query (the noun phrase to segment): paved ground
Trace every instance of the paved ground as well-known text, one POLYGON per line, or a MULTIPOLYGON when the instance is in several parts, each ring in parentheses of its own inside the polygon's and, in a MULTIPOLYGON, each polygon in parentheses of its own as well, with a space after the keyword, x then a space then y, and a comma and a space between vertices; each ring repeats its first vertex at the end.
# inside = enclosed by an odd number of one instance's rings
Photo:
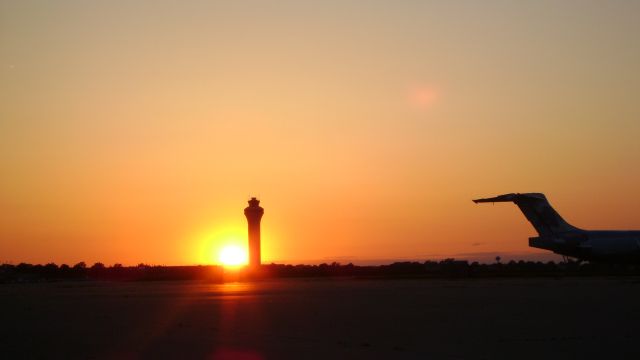
POLYGON ((284 280, 249 283, 208 284, 189 282, 110 283, 69 283, 0 285, 0 358, 151 358, 276 359, 352 358, 505 359, 614 359, 640 358, 640 278, 607 278, 598 279, 416 280, 362 280, 342 279, 284 280))

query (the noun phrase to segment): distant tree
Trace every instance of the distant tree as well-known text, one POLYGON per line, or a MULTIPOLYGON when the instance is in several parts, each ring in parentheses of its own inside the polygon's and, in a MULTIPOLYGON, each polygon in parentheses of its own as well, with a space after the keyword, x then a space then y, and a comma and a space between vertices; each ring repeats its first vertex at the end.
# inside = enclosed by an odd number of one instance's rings
POLYGON ((16 266, 17 270, 24 273, 25 272, 32 269, 33 267, 33 265, 31 264, 25 263, 21 263, 16 266))
POLYGON ((123 267, 123 265, 119 263, 115 263, 112 267, 115 269, 119 269, 123 267))
POLYGON ((496 259, 496 263, 500 264, 501 260, 501 257, 500 256, 496 256, 495 261, 496 259))
POLYGON ((49 263, 44 266, 45 271, 51 273, 55 272, 58 270, 58 266, 54 263, 49 263))
POLYGON ((80 262, 76 264, 73 267, 73 269, 80 270, 86 269, 86 263, 84 262, 80 262))
POLYGON ((93 264, 91 268, 93 270, 101 270, 105 269, 105 265, 104 264, 100 262, 97 262, 93 264))

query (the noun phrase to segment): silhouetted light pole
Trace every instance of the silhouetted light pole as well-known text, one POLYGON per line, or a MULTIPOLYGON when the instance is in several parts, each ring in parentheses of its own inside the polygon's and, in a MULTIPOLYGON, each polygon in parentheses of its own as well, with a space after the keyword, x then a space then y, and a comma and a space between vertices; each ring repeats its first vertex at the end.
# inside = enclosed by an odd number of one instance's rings
POLYGON ((260 222, 265 210, 259 206, 260 201, 253 197, 248 201, 249 206, 243 210, 248 222, 249 261, 250 267, 258 267, 261 263, 261 255, 260 222))

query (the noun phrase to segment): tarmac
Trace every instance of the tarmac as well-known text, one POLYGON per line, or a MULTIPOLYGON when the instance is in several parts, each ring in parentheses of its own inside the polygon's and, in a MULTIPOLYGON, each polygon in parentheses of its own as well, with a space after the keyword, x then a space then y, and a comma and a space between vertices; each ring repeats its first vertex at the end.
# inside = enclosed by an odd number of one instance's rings
POLYGON ((288 279, 218 284, 195 282, 64 282, 0 285, 0 353, 2 358, 127 359, 521 359, 617 359, 640 358, 640 279, 635 277, 607 278, 544 278, 449 280, 417 279, 288 279))

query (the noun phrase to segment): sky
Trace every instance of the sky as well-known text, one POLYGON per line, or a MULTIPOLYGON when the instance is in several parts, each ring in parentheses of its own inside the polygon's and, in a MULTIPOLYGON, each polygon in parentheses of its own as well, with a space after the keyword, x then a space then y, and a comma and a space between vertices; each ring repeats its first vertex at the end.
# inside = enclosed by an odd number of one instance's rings
POLYGON ((514 204, 474 205, 470 199, 512 192, 544 192, 566 221, 588 229, 640 229, 640 21, 640 1, 332 1, 62 1, 0 0, 0 262, 139 264, 215 264, 221 248, 232 243, 246 246, 246 220, 242 212, 250 195, 262 199, 263 262, 298 263, 341 262, 368 263, 446 258, 491 259, 495 257, 557 259, 545 251, 528 248, 527 239, 536 233, 514 204))

